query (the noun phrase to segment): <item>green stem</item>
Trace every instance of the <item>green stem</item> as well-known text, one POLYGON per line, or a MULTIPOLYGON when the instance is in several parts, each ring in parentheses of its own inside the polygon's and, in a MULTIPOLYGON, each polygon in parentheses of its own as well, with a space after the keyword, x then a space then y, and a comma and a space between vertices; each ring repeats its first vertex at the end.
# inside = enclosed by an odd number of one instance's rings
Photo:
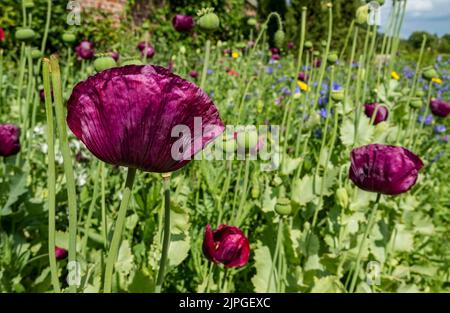
MULTIPOLYGON (((52 81, 55 105, 56 117, 58 128, 59 138, 63 159, 68 199, 69 217, 69 262, 76 262, 76 246, 77 224, 76 193, 74 176, 72 164, 72 159, 68 142, 66 123, 64 116, 64 107, 63 103, 61 79, 59 64, 56 56, 52 55, 50 58, 52 81)), ((76 292, 76 284, 69 287, 70 292, 76 292)))
POLYGON ((136 173, 136 168, 128 168, 128 170, 125 185, 122 196, 122 200, 119 209, 115 227, 106 263, 104 282, 104 293, 110 293, 112 288, 112 281, 114 265, 116 261, 122 237, 122 234, 125 222, 127 210, 129 202, 136 173))
POLYGON ((246 198, 247 198, 247 193, 249 176, 250 162, 250 157, 251 156, 247 155, 245 160, 244 181, 240 194, 241 199, 240 200, 238 210, 236 213, 235 220, 235 225, 239 226, 244 218, 243 217, 245 216, 242 216, 246 198))
POLYGON ((159 293, 161 292, 163 281, 164 283, 165 269, 167 264, 168 254, 170 243, 170 182, 170 174, 163 175, 164 197, 164 230, 161 256, 158 274, 155 288, 155 292, 159 293))
POLYGON ((102 165, 104 163, 99 160, 96 160, 96 176, 91 178, 95 181, 94 182, 93 195, 90 203, 87 216, 85 221, 84 230, 84 235, 82 243, 82 252, 86 257, 87 238, 88 240, 89 229, 91 224, 92 216, 95 206, 96 201, 98 196, 98 184, 99 180, 97 179, 100 174, 101 167, 100 167, 99 163, 100 161, 102 165))
POLYGON ((56 172, 55 165, 54 142, 54 124, 52 103, 51 98, 50 75, 50 66, 49 61, 47 58, 43 64, 43 78, 45 98, 45 103, 47 123, 47 127, 46 131, 48 148, 47 154, 48 154, 47 184, 48 192, 48 209, 49 213, 48 220, 48 246, 49 254, 48 252, 51 274, 51 279, 54 291, 60 293, 60 286, 58 276, 58 271, 55 253, 55 230, 56 194, 56 172))
POLYGON ((210 52, 211 41, 208 38, 205 43, 205 53, 203 65, 201 80, 200 84, 200 88, 203 89, 204 89, 205 85, 208 67, 210 52))
POLYGON ((107 232, 107 226, 106 205, 106 191, 105 193, 106 185, 106 168, 104 163, 103 162, 100 164, 101 174, 101 214, 102 222, 101 220, 102 228, 102 235, 104 242, 104 247, 105 251, 106 251, 108 247, 107 232))

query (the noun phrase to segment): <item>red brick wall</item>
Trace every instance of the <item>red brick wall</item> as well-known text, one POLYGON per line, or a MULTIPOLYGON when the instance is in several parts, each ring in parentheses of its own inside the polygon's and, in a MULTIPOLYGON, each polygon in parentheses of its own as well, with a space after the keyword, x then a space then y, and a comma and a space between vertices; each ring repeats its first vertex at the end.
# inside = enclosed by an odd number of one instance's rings
POLYGON ((112 14, 114 19, 120 19, 120 16, 124 10, 127 0, 77 0, 80 4, 83 9, 88 9, 92 8, 104 10, 104 11, 112 14))

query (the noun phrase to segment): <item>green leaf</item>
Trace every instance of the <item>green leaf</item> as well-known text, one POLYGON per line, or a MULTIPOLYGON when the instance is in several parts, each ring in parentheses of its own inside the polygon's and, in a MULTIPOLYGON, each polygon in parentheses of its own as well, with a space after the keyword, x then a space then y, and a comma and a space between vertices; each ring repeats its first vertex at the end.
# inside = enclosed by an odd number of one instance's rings
POLYGON ((119 249, 118 258, 115 264, 115 269, 123 274, 129 274, 131 271, 133 267, 134 261, 134 257, 130 248, 130 245, 128 240, 123 240, 119 249))
POLYGON ((371 142, 373 135, 374 131, 374 127, 370 123, 370 119, 365 116, 366 115, 361 115, 358 126, 357 138, 355 140, 355 122, 351 119, 345 119, 340 130, 340 138, 343 144, 350 147, 354 145, 359 146, 365 145, 371 142))
POLYGON ((172 235, 168 253, 169 266, 173 267, 177 266, 187 258, 190 248, 190 237, 182 234, 172 235))
POLYGON ((290 158, 290 157, 286 155, 285 158, 282 163, 282 174, 286 175, 290 175, 299 165, 302 159, 303 158, 290 158))
POLYGON ((319 277, 314 277, 314 285, 312 289, 311 290, 312 293, 341 293, 345 291, 345 288, 340 281, 337 276, 324 276, 326 277, 317 278, 319 277))
POLYGON ((272 274, 272 258, 269 247, 263 245, 259 240, 257 243, 257 248, 254 252, 254 257, 255 263, 256 273, 251 280, 253 284, 255 292, 263 293, 270 292, 276 292, 275 280, 272 274))
POLYGON ((10 188, 8 197, 7 201, 2 210, 0 215, 4 215, 3 216, 7 215, 11 213, 10 207, 17 202, 20 196, 27 192, 27 186, 26 188, 28 172, 20 172, 13 177, 12 178, 10 182, 10 188))
POLYGON ((396 229, 397 229, 396 235, 394 241, 394 250, 400 252, 409 252, 413 251, 414 247, 414 238, 413 234, 405 229, 404 225, 397 225, 396 229))
POLYGON ((304 205, 311 201, 315 198, 315 196, 313 192, 313 179, 310 175, 305 175, 302 179, 298 179, 293 182, 292 190, 292 200, 296 202, 301 205, 304 205))
POLYGON ((147 273, 142 270, 138 270, 140 271, 136 271, 131 282, 128 287, 128 291, 132 293, 149 293, 154 292, 154 282, 153 278, 148 275, 147 273))

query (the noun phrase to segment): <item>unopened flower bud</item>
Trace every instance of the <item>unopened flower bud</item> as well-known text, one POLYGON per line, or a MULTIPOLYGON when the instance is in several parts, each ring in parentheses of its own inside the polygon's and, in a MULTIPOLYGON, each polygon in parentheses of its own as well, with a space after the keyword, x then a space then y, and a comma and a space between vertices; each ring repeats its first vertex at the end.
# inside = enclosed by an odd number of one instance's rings
POLYGON ((346 189, 342 187, 340 188, 338 188, 336 192, 336 200, 339 205, 343 208, 345 208, 348 206, 349 200, 348 194, 346 189))
POLYGON ((275 206, 275 211, 279 214, 283 216, 286 216, 291 214, 292 212, 292 208, 290 199, 286 198, 279 198, 275 206))

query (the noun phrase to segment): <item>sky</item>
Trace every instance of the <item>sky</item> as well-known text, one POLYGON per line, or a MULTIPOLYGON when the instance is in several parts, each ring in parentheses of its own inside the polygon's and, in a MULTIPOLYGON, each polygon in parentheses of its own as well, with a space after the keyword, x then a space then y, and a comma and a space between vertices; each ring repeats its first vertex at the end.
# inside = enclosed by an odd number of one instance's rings
MULTIPOLYGON (((447 33, 450 33, 450 0, 407 0, 407 7, 404 21, 401 33, 401 38, 408 38, 411 33, 415 31, 424 31, 441 36, 447 33)), ((383 23, 387 23, 389 12, 392 7, 392 0, 387 0, 381 11, 381 24, 383 27, 383 23)))

